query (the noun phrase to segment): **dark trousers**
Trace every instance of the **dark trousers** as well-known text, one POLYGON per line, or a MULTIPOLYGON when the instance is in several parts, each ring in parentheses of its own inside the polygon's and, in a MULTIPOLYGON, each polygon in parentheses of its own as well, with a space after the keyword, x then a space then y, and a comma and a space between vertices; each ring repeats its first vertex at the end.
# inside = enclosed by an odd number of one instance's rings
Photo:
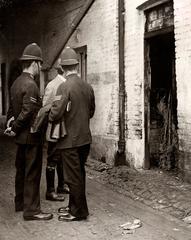
POLYGON ((15 207, 16 211, 23 210, 23 216, 29 216, 40 213, 40 183, 42 167, 42 145, 32 145, 18 144, 15 166, 16 166, 15 189, 15 207))
POLYGON ((60 149, 56 149, 56 143, 54 142, 48 142, 48 146, 47 155, 48 153, 47 162, 46 173, 47 187, 47 191, 48 193, 55 192, 55 170, 57 171, 58 181, 57 193, 62 193, 64 190, 64 180, 63 165, 61 157, 61 151, 60 149))
POLYGON ((62 156, 64 171, 65 181, 68 185, 70 190, 69 199, 69 205, 70 211, 73 216, 81 218, 82 217, 87 217, 89 214, 86 198, 85 187, 86 182, 85 163, 89 154, 90 146, 89 144, 83 146, 74 148, 66 149, 62 149, 62 156))

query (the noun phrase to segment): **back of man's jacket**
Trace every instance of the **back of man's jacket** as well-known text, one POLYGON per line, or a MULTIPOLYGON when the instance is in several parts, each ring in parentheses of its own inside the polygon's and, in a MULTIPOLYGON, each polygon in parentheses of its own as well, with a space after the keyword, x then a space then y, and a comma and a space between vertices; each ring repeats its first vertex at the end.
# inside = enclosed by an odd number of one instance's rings
POLYGON ((16 143, 21 144, 36 144, 40 143, 42 138, 40 133, 31 134, 30 131, 30 127, 31 127, 38 112, 41 106, 41 101, 40 96, 39 89, 37 85, 32 76, 28 73, 23 72, 20 76, 16 79, 11 88, 11 96, 10 105, 7 118, 14 116, 15 121, 13 122, 12 129, 16 134, 15 141, 16 139, 16 143))
POLYGON ((63 118, 65 122, 66 129, 67 135, 58 141, 57 148, 70 148, 82 146, 91 143, 92 139, 91 138, 91 134, 89 126, 89 120, 93 116, 95 109, 95 102, 94 93, 92 87, 76 75, 78 74, 72 74, 66 77, 66 82, 61 84, 58 89, 56 99, 58 99, 54 102, 49 115, 49 120, 55 122, 60 120, 63 118), (70 111, 66 111, 67 103, 71 100, 71 107, 70 111))

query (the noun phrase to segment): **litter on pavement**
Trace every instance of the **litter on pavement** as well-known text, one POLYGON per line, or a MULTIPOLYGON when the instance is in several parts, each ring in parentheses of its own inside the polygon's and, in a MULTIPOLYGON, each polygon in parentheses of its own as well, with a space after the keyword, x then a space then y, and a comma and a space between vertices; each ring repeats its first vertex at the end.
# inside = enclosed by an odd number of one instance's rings
POLYGON ((119 226, 125 230, 133 230, 141 227, 142 225, 141 221, 138 219, 136 219, 132 222, 127 222, 119 226))

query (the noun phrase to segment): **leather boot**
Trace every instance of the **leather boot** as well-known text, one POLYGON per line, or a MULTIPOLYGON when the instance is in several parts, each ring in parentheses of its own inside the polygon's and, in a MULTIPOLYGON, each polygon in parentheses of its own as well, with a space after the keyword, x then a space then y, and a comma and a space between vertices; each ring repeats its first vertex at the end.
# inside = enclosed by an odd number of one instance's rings
POLYGON ((46 169, 46 177, 47 189, 47 193, 55 192, 54 181, 55 183, 55 169, 56 168, 52 167, 47 166, 46 169))
POLYGON ((63 193, 62 189, 63 191, 64 189, 64 178, 63 165, 62 161, 59 161, 57 164, 57 166, 56 171, 57 169, 58 182, 57 193, 63 193))
POLYGON ((49 193, 46 193, 46 200, 55 201, 64 201, 65 199, 64 195, 60 194, 62 195, 58 195, 57 193, 53 192, 49 193))

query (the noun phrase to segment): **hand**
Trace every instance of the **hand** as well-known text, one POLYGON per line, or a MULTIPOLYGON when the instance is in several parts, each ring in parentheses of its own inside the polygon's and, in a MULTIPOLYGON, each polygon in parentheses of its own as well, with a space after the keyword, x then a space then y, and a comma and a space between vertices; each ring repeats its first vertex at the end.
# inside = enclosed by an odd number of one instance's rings
POLYGON ((12 137, 16 136, 16 133, 11 130, 11 127, 8 127, 4 132, 5 135, 12 137))

